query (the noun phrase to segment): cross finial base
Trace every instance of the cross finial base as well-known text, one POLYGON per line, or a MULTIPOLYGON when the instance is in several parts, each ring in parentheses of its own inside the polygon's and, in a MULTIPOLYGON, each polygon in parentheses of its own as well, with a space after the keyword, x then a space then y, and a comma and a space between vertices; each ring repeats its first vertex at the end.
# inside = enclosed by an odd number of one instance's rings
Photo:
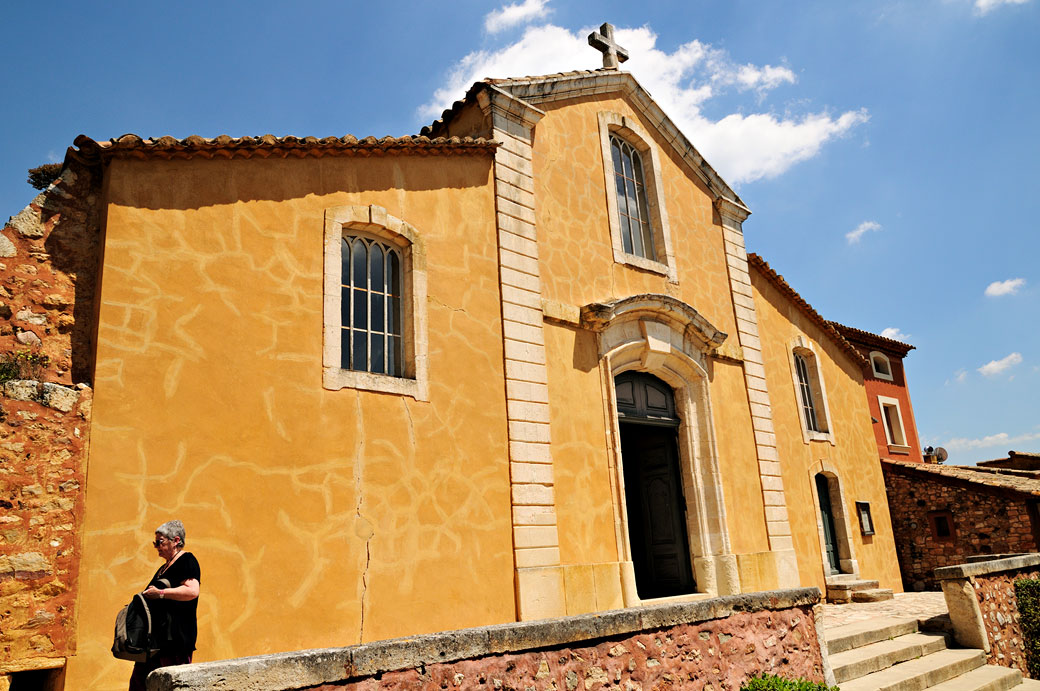
POLYGON ((619 70, 619 63, 627 61, 629 57, 628 51, 617 44, 614 40, 614 26, 608 23, 603 23, 598 31, 595 31, 588 36, 589 45, 603 53, 603 68, 619 70))

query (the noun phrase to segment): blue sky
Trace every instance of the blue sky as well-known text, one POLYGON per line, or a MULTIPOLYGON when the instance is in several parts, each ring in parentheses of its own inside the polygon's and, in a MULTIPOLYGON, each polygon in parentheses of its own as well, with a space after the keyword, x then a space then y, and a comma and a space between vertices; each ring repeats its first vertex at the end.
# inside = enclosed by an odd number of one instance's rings
POLYGON ((638 78, 755 213, 744 225, 748 248, 759 253, 827 318, 915 344, 906 362, 921 442, 948 448, 951 463, 970 463, 1016 451, 1040 451, 1040 200, 1036 163, 1040 158, 1040 0, 895 0, 779 3, 762 0, 689 0, 646 3, 547 0, 359 3, 322 0, 142 4, 126 2, 87 3, 59 1, 47 4, 4 2, 0 118, 0 215, 15 215, 35 193, 25 182, 26 168, 61 158, 79 132, 100 140, 131 132, 143 136, 416 134, 474 80, 599 67, 600 56, 584 43, 588 31, 609 20, 633 58, 622 66, 638 78))

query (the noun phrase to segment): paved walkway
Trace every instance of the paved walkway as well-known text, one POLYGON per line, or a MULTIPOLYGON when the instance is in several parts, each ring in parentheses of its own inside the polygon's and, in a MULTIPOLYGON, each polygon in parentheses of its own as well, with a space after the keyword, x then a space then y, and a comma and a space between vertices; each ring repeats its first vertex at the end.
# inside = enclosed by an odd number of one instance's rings
POLYGON ((913 593, 896 593, 894 599, 875 603, 823 604, 823 612, 822 629, 825 630, 851 623, 882 617, 898 617, 922 619, 948 614, 943 592, 917 592, 913 593))

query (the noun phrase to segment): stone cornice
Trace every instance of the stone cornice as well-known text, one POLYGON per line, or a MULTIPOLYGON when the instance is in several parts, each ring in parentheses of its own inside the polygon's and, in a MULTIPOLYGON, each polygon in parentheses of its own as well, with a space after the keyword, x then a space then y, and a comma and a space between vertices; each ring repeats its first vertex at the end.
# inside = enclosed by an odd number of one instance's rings
POLYGON ((496 113, 504 116, 508 119, 519 123, 529 129, 534 127, 546 113, 492 84, 486 84, 483 88, 478 90, 476 94, 476 102, 486 117, 490 118, 492 114, 496 113))
POLYGON ((671 296, 660 294, 640 294, 605 303, 591 303, 581 308, 581 323, 592 331, 601 331, 613 322, 620 320, 637 319, 644 316, 663 321, 673 322, 687 334, 692 334, 711 349, 717 348, 724 342, 728 335, 715 327, 695 309, 686 303, 671 296))

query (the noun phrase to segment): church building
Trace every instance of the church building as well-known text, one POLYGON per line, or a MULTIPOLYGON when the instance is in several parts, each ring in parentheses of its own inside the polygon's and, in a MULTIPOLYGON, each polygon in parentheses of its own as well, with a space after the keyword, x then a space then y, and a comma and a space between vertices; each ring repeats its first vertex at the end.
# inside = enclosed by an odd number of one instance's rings
POLYGON ((400 138, 226 137, 77 139, 64 167, 87 181, 98 226, 97 289, 80 291, 81 378, 93 391, 80 535, 73 643, 67 650, 67 688, 123 687, 130 667, 110 656, 112 618, 159 565, 150 544, 155 525, 180 518, 202 570, 198 661, 371 641, 421 633, 796 586, 826 586, 833 576, 877 580, 883 588, 902 589, 885 490, 864 382, 864 356, 744 243, 748 208, 619 61, 607 24, 593 39, 604 50, 604 69, 479 82, 420 135, 400 138))

